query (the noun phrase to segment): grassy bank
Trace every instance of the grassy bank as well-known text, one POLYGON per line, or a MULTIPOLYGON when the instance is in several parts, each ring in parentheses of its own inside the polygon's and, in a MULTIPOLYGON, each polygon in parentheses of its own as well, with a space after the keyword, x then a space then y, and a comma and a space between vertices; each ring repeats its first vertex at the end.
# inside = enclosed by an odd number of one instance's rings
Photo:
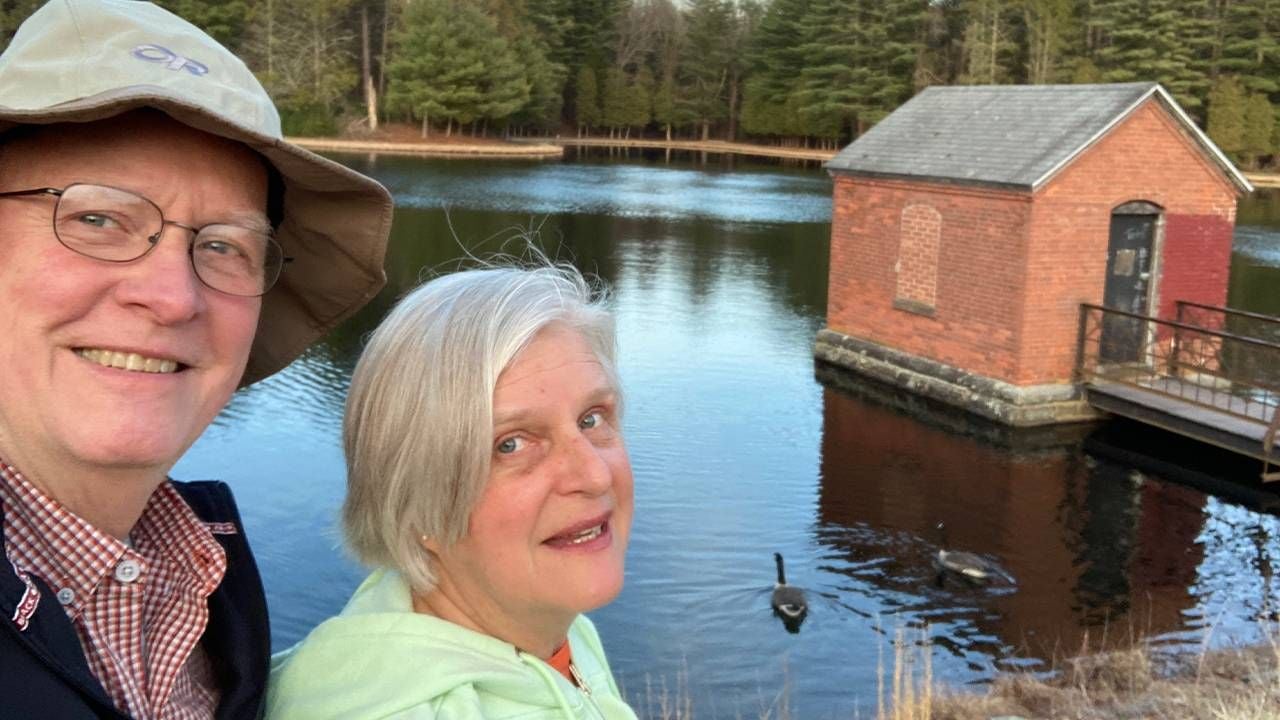
POLYGON ((993 718, 1044 718, 1080 720, 1143 720, 1167 718, 1181 720, 1277 720, 1280 716, 1280 645, 1274 640, 1254 647, 1218 650, 1170 657, 1142 648, 1077 657, 1064 662, 1060 670, 1047 679, 1016 675, 998 678, 984 694, 958 693, 936 687, 929 699, 916 702, 909 698, 878 716, 883 720, 989 720, 993 718))
MULTIPOLYGON (((1081 654, 1056 661, 1056 670, 1036 675, 1011 673, 1000 676, 983 691, 961 690, 939 682, 933 675, 933 647, 924 631, 898 629, 879 649, 875 715, 854 715, 849 720, 998 720, 1280 720, 1280 629, 1272 627, 1267 640, 1253 646, 1182 653, 1140 644, 1123 650, 1081 654)), ((715 712, 706 716, 696 713, 687 666, 673 680, 647 678, 643 686, 622 688, 639 717, 649 720, 689 720, 719 717, 715 712)), ((785 675, 781 689, 772 694, 757 687, 755 708, 724 716, 738 720, 804 720, 791 706, 792 685, 785 675)))

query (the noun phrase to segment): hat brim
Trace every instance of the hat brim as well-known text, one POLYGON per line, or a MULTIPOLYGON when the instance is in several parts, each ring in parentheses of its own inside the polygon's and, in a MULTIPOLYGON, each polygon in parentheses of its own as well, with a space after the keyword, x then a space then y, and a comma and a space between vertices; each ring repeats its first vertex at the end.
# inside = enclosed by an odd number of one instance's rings
POLYGON ((278 171, 284 185, 283 218, 275 233, 287 256, 293 258, 272 290, 264 297, 257 331, 240 387, 250 385, 284 368, 307 348, 372 299, 387 282, 383 264, 392 217, 392 198, 385 188, 377 182, 346 167, 278 138, 256 132, 153 86, 136 86, 38 110, 17 110, 0 106, 0 133, 14 126, 102 120, 136 108, 154 108, 193 128, 243 143, 263 156, 278 171))

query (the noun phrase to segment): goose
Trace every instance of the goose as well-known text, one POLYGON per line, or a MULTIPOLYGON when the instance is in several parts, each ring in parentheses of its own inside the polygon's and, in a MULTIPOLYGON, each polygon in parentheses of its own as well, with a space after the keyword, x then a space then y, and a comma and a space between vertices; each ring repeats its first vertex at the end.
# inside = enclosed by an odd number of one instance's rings
MULTIPOLYGON (((933 561, 938 571, 937 584, 941 586, 947 573, 957 576, 973 584, 984 584, 998 579, 1013 585, 1015 582, 1014 578, 996 563, 982 556, 968 552, 947 550, 940 546, 933 561)), ((942 539, 942 546, 946 544, 945 524, 940 521, 936 527, 942 539)))
POLYGON ((771 597, 771 603, 774 613, 785 620, 798 621, 804 618, 808 610, 808 605, 803 591, 797 587, 788 585, 785 578, 783 558, 780 553, 775 552, 774 557, 777 570, 777 581, 771 597))

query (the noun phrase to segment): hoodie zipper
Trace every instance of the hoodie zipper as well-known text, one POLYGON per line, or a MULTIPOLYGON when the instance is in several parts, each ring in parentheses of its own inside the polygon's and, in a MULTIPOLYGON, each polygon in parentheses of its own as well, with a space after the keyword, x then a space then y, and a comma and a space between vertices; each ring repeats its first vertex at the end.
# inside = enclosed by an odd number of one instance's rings
POLYGON ((574 662, 570 661, 569 665, 569 669, 579 689, 595 711, 597 717, 604 718, 603 712, 595 700, 591 691, 584 678, 574 662))
POLYGON ((569 670, 575 682, 579 688, 587 697, 591 697, 592 694, 583 677, 577 667, 576 664, 571 661, 569 664, 569 670))

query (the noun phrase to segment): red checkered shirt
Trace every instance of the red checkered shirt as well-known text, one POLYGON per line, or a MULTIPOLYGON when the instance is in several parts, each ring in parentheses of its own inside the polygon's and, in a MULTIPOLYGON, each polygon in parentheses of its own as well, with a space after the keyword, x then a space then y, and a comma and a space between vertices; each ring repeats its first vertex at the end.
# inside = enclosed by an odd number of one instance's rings
MULTIPOLYGON (((42 577, 57 595, 40 600, 60 602, 77 632, 90 668, 119 709, 141 720, 183 720, 214 717, 219 695, 209 658, 198 642, 208 621, 207 596, 217 588, 226 570, 226 554, 213 535, 168 482, 156 488, 126 543, 101 531, 46 496, 12 467, 0 460, 0 501, 4 506, 5 553, 17 571, 42 577)), ((234 528, 219 524, 217 532, 235 532, 234 528)))

